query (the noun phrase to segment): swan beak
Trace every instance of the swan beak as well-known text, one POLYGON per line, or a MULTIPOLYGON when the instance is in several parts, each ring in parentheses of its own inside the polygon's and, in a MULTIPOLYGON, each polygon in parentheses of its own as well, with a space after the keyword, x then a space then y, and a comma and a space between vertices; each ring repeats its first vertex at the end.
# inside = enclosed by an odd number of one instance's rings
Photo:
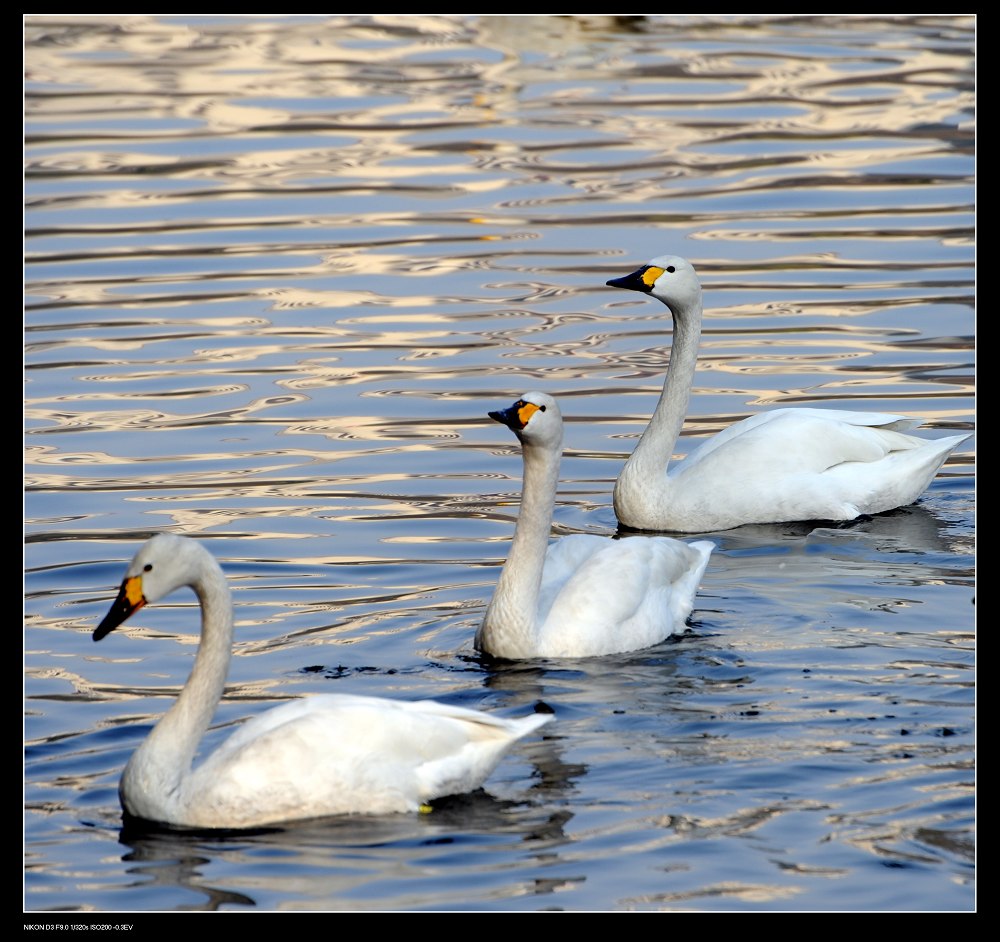
POLYGON ((146 601, 142 591, 142 576, 134 576, 125 579, 110 610, 93 634, 93 641, 99 641, 114 629, 120 625, 139 609, 145 605, 146 601))
POLYGON ((627 289, 650 293, 656 281, 664 270, 653 266, 643 266, 643 267, 623 277, 607 280, 606 285, 614 287, 627 289))
POLYGON ((526 426, 532 415, 540 408, 536 404, 519 400, 507 409, 500 411, 492 411, 488 413, 489 417, 505 425, 515 431, 521 430, 526 426))

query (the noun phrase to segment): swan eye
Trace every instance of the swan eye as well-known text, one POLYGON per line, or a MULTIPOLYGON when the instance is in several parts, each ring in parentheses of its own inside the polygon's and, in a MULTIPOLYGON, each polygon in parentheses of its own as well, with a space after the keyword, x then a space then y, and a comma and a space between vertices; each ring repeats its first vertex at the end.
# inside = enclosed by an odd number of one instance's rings
POLYGON ((147 564, 143 567, 143 571, 146 572, 152 571, 153 567, 152 564, 147 564))
POLYGON ((545 412, 546 411, 546 407, 545 405, 541 405, 537 408, 539 408, 539 411, 545 412))
POLYGON ((669 273, 674 273, 676 269, 672 266, 668 266, 665 270, 669 273))

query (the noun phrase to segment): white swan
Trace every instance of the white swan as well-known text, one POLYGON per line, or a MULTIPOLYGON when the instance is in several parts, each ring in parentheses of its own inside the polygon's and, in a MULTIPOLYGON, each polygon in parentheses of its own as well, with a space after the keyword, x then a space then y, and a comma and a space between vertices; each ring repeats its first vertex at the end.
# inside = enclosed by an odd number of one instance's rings
POLYGON ((649 293, 670 308, 674 327, 669 367, 662 394, 645 432, 617 479, 613 501, 618 520, 627 528, 652 531, 707 532, 746 524, 815 520, 847 521, 910 504, 924 491, 946 458, 968 435, 927 440, 901 433, 920 425, 922 420, 891 414, 805 408, 782 409, 761 413, 733 425, 701 444, 682 461, 668 467, 685 417, 696 366, 702 319, 702 290, 693 266, 683 258, 666 255, 655 258, 628 276, 607 281, 607 285, 649 293))
POLYGON ((540 713, 513 721, 429 700, 412 702, 348 695, 317 695, 290 702, 249 719, 194 768, 195 752, 221 698, 232 650, 233 620, 231 596, 225 577, 213 556, 197 541, 171 534, 158 534, 143 545, 130 564, 116 601, 93 635, 97 642, 148 602, 154 602, 181 586, 191 586, 200 601, 203 633, 192 671, 178 698, 127 762, 118 791, 126 813, 149 821, 201 828, 244 828, 338 814, 412 812, 432 798, 475 789, 488 777, 510 745, 553 718, 540 713))
POLYGON ((479 649, 495 656, 510 659, 541 657, 583 657, 630 651, 656 644, 683 627, 714 544, 704 541, 689 544, 666 537, 635 537, 619 540, 588 534, 569 535, 548 546, 563 442, 563 419, 553 397, 531 391, 504 411, 490 412, 489 416, 511 428, 522 443, 524 474, 521 506, 510 551, 475 641, 479 649))

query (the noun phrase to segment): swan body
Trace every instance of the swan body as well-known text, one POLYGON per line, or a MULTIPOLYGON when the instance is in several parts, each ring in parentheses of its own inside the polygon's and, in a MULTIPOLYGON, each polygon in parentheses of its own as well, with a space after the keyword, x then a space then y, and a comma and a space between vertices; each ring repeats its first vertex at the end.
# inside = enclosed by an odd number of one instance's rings
POLYGON ((130 564, 116 601, 93 635, 97 642, 147 602, 154 602, 181 586, 191 586, 200 601, 203 632, 192 672, 177 699, 128 761, 118 789, 126 813, 149 821, 200 828, 244 828, 340 814, 417 811, 426 800, 479 788, 512 744, 553 718, 547 713, 511 720, 433 701, 403 701, 332 693, 294 700, 249 719, 198 764, 193 766, 197 748, 221 697, 232 651, 233 620, 231 596, 225 577, 213 556, 199 542, 171 534, 158 534, 143 545, 130 564))
POLYGON ((505 410, 488 414, 512 429, 522 443, 524 474, 522 501, 511 548, 476 639, 477 648, 495 656, 509 659, 597 656, 646 648, 683 629, 714 544, 704 541, 691 544, 665 537, 636 537, 619 540, 589 534, 568 535, 549 545, 563 438, 563 421, 557 404, 551 396, 532 391, 505 410))
POLYGON ((670 363, 663 391, 649 424, 616 481, 613 501, 618 520, 625 528, 653 531, 702 532, 733 528, 744 524, 818 520, 845 521, 911 504, 925 490, 949 454, 969 435, 960 435, 931 440, 904 434, 922 421, 898 415, 809 408, 778 409, 741 420, 703 443, 679 463, 670 463, 685 418, 696 365, 702 318, 702 291, 695 270, 687 260, 676 256, 660 256, 626 277, 609 280, 607 285, 648 293, 669 307, 675 324, 670 363))

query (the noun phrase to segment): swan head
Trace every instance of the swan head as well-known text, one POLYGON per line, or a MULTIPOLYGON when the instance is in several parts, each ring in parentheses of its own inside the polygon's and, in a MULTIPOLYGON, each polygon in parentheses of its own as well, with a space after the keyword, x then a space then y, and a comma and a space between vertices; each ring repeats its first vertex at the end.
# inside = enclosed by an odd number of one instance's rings
POLYGON ((488 412, 489 417, 505 425, 511 429, 523 444, 540 444, 558 448, 562 441, 562 417, 558 405, 553 397, 541 392, 527 392, 507 409, 488 412))
POLYGON ((634 290, 650 294, 668 306, 675 315, 700 306, 702 294, 700 282, 694 268, 689 261, 679 256, 663 255, 652 259, 645 265, 628 275, 606 281, 608 286, 634 290))
POLYGON ((157 601, 175 589, 185 585, 195 585, 206 564, 205 559, 215 566, 214 558, 196 541, 173 534, 162 533, 150 538, 139 550, 130 563, 118 594, 109 611, 93 634, 93 640, 99 641, 146 604, 157 601))

